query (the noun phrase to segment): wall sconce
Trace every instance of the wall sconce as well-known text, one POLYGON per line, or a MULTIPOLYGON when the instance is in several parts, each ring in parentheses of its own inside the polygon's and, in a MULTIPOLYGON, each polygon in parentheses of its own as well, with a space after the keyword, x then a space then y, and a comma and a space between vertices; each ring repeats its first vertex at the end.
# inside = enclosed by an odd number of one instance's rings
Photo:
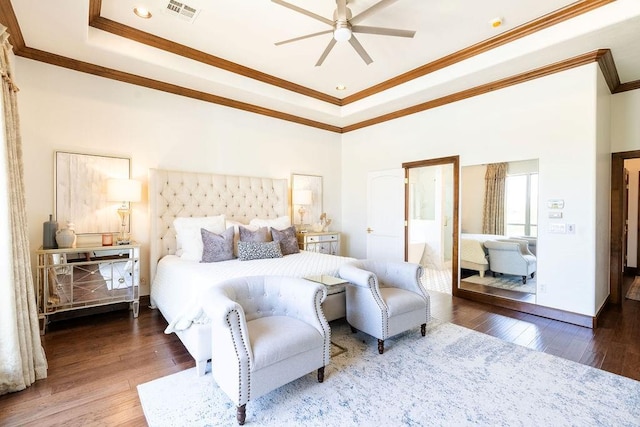
POLYGON ((116 244, 120 245, 129 244, 130 242, 130 235, 126 231, 126 222, 131 213, 130 204, 132 202, 139 202, 141 199, 141 184, 139 181, 128 179, 109 179, 107 182, 107 197, 108 201, 117 201, 122 203, 117 212, 121 221, 121 230, 116 240, 116 244))
POLYGON ((312 190, 293 190, 293 204, 301 206, 298 211, 300 218, 300 225, 302 226, 304 223, 304 215, 307 211, 305 207, 312 204, 312 190))

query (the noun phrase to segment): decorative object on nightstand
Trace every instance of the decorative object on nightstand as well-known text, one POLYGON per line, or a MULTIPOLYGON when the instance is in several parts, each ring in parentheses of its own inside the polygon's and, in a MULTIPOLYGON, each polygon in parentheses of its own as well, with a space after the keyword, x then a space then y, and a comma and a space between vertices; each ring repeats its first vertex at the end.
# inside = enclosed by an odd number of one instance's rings
POLYGON ((107 200, 123 202, 117 211, 121 221, 121 229, 116 240, 116 245, 125 245, 130 243, 130 235, 126 230, 127 220, 130 216, 131 211, 130 206, 130 202, 139 202, 141 199, 141 182, 130 179, 109 179, 107 182, 107 200))
POLYGON ((53 249, 57 248, 56 235, 58 228, 58 223, 53 220, 53 215, 49 214, 49 220, 43 223, 43 249, 53 249))
POLYGON ((73 223, 67 220, 67 224, 66 228, 58 230, 55 237, 56 242, 58 248, 74 248, 76 244, 76 236, 73 223))
POLYGON ((304 225, 304 216, 307 211, 306 207, 312 204, 312 192, 309 190, 293 190, 293 202, 294 206, 299 206, 298 212, 300 216, 300 223, 301 229, 304 225))

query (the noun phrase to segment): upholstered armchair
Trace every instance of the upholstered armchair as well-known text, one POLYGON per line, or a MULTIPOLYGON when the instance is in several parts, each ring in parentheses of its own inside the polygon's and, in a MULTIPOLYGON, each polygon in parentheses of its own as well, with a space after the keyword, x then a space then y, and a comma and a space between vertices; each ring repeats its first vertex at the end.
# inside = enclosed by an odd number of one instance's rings
POLYGON ((350 283, 346 288, 347 322, 351 325, 352 331, 360 330, 378 339, 378 352, 383 355, 384 349, 384 341, 388 338, 413 328, 420 326, 423 337, 426 332, 426 324, 430 319, 430 296, 420 282, 423 271, 421 265, 405 262, 363 260, 341 266, 339 275, 350 283))
POLYGON ((529 275, 532 279, 535 274, 537 266, 537 261, 535 256, 528 250, 528 241, 520 239, 503 239, 505 240, 485 241, 484 246, 488 249, 489 255, 489 267, 495 277, 496 273, 516 275, 522 276, 523 285, 525 284, 529 275))
POLYGON ((321 304, 326 296, 326 288, 320 284, 299 278, 275 276, 257 276, 230 279, 219 284, 207 291, 204 303, 205 311, 211 320, 212 334, 212 374, 215 381, 237 407, 237 420, 241 426, 246 421, 246 403, 317 369, 318 382, 324 382, 324 368, 330 361, 330 328, 321 309, 321 304))

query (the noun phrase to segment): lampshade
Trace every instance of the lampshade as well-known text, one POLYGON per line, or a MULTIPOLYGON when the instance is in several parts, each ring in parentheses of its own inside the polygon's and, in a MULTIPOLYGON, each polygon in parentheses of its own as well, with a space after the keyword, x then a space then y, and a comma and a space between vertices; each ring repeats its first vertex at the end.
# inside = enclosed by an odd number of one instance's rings
POLYGON ((128 179, 109 179, 107 182, 107 197, 108 201, 129 202, 139 202, 141 199, 141 182, 139 181, 128 179))
POLYGON ((310 190, 294 190, 293 195, 293 204, 296 205, 311 205, 312 203, 312 191, 310 190))

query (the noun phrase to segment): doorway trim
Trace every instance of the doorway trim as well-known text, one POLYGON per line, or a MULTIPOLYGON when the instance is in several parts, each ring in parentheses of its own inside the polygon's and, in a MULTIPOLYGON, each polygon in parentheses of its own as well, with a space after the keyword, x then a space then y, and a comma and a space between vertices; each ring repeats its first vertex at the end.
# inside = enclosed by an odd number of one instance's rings
POLYGON ((640 158, 640 150, 612 153, 611 158, 611 176, 610 235, 610 289, 609 302, 613 304, 621 304, 622 300, 623 269, 623 241, 624 213, 624 202, 623 198, 624 186, 624 161, 630 159, 640 158))

